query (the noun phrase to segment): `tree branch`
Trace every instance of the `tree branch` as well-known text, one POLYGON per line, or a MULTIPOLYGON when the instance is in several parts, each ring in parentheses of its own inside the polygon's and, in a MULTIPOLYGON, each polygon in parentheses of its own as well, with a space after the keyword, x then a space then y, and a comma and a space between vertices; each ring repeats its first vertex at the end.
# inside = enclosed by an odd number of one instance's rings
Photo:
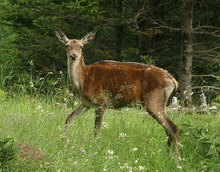
POLYGON ((211 29, 220 30, 220 28, 218 27, 210 26, 206 25, 202 25, 204 26, 198 26, 193 28, 193 32, 194 31, 202 29, 211 29))
POLYGON ((213 89, 219 91, 220 91, 220 87, 210 86, 194 86, 193 89, 213 89))
POLYGON ((217 76, 213 74, 207 74, 205 75, 192 75, 192 77, 210 77, 217 78, 217 76))
POLYGON ((193 34, 199 34, 206 35, 214 37, 220 38, 220 35, 213 33, 212 33, 205 31, 193 31, 193 34))

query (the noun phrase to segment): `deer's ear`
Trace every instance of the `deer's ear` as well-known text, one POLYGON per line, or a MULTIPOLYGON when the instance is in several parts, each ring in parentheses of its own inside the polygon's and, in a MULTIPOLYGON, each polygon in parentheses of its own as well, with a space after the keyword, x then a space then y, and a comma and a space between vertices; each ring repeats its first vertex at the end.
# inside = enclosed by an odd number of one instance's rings
POLYGON ((81 40, 84 45, 87 44, 93 40, 95 36, 96 32, 97 31, 93 31, 89 33, 81 39, 81 40))
POLYGON ((56 36, 59 40, 61 42, 65 44, 67 43, 69 39, 66 37, 66 36, 61 30, 57 29, 55 31, 56 36))

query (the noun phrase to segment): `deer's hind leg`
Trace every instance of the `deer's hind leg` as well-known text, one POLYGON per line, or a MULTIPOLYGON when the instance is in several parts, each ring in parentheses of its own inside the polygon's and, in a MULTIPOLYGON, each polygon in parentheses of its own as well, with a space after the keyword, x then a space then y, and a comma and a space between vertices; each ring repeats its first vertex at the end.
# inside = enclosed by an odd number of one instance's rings
POLYGON ((166 133, 168 136, 168 146, 170 146, 173 141, 174 150, 177 158, 177 165, 180 166, 180 157, 178 147, 178 128, 171 120, 167 115, 166 112, 166 105, 167 99, 166 95, 162 89, 157 89, 159 90, 154 90, 154 91, 147 95, 146 99, 144 101, 144 106, 145 108, 152 117, 165 129, 166 133))

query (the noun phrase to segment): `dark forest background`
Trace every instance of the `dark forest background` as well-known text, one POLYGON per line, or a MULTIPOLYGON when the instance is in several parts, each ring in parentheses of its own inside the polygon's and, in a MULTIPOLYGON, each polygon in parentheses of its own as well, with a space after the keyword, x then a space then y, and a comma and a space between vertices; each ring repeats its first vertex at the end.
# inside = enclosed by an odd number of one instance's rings
POLYGON ((20 84, 30 84, 30 73, 32 78, 38 79, 45 78, 45 89, 50 86, 60 77, 61 73, 66 77, 66 53, 64 47, 57 39, 54 33, 54 29, 58 28, 64 31, 69 38, 81 38, 87 33, 93 30, 97 31, 95 40, 84 48, 84 55, 86 64, 90 64, 102 60, 134 61, 149 64, 154 64, 167 70, 174 75, 180 84, 179 97, 184 104, 189 105, 198 99, 200 94, 204 92, 210 102, 219 95, 220 87, 220 0, 182 0, 178 1, 174 0, 73 0, 36 0, 32 1, 28 0, 3 0, 0 4, 0 71, 1 87, 10 88, 20 84))

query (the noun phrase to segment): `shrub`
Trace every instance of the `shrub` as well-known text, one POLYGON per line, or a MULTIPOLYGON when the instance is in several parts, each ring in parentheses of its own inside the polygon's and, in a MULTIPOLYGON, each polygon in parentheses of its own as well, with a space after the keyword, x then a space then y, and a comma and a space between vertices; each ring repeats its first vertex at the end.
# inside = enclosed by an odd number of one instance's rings
POLYGON ((7 138, 0 141, 0 167, 2 170, 6 169, 9 164, 10 161, 14 159, 16 154, 16 150, 13 144, 14 144, 14 142, 11 138, 7 138))

